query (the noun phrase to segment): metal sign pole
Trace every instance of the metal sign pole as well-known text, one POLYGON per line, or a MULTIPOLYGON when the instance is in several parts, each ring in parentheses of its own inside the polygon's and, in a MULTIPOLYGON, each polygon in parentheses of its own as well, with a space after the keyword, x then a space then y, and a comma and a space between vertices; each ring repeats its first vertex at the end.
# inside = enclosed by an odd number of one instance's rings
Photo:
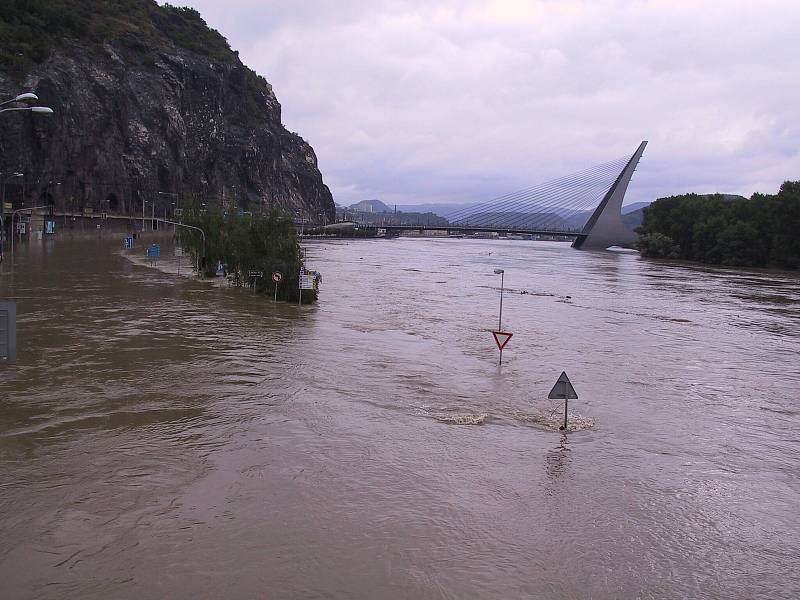
MULTIPOLYGON (((499 321, 498 330, 502 332, 502 312, 503 302, 504 280, 504 271, 501 274, 501 296, 500 300, 499 321)), ((502 348, 501 350, 501 363, 502 361, 502 348)))
POLYGON ((549 399, 564 399, 564 419, 563 424, 559 429, 566 432, 568 425, 568 399, 578 399, 578 395, 575 390, 566 373, 567 372, 563 372, 556 382, 548 396, 549 399))
POLYGON ((274 301, 276 304, 277 300, 277 290, 278 284, 282 279, 282 275, 281 273, 276 271, 272 273, 272 279, 274 283, 274 301))

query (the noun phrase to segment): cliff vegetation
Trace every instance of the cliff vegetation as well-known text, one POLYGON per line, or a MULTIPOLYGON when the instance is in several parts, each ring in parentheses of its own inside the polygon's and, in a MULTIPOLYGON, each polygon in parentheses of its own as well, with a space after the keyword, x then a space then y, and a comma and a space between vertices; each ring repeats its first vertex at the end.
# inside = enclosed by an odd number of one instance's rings
POLYGON ((233 54, 225 38, 218 32, 208 27, 197 10, 187 7, 179 7, 168 4, 159 7, 155 2, 132 0, 4 0, 0 6, 0 68, 20 79, 33 65, 45 61, 53 49, 69 39, 86 42, 98 52, 107 40, 130 34, 138 35, 142 42, 158 51, 176 45, 199 54, 225 60, 233 54))

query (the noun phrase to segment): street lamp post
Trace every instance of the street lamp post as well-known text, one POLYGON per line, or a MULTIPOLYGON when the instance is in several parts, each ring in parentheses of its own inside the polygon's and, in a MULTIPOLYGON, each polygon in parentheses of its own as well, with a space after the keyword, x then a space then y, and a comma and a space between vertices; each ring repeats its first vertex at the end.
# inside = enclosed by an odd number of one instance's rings
MULTIPOLYGON (((503 303, 504 281, 504 269, 495 269, 494 274, 501 274, 501 283, 500 306, 499 314, 498 333, 494 335, 498 343, 499 351, 499 365, 502 365, 503 348, 507 340, 507 339, 501 343, 497 338, 497 335, 503 335, 502 324, 502 309, 503 303)), ((509 338, 511 334, 507 334, 509 338)))
POLYGON ((34 114, 45 115, 52 115, 53 111, 52 108, 43 106, 32 106, 30 105, 38 101, 38 96, 33 93, 22 93, 13 98, 0 103, 0 113, 16 111, 28 111, 34 114), (2 108, 13 104, 20 104, 24 106, 11 106, 7 108, 2 108))
MULTIPOLYGON (((38 101, 38 96, 30 92, 20 94, 6 101, 0 102, 0 114, 8 112, 22 111, 26 111, 43 116, 48 116, 53 114, 52 108, 43 106, 30 106, 38 101)), ((1 241, 4 227, 3 208, 0 212, 0 239, 1 241)), ((13 251, 14 231, 13 233, 14 219, 14 212, 12 212, 12 219, 11 246, 13 251)), ((3 202, 5 202, 5 180, 3 183, 3 202)), ((0 241, 0 255, 2 254, 2 242, 0 241)))
MULTIPOLYGON (((0 206, 0 257, 2 257, 5 237, 5 222, 4 218, 6 197, 6 183, 10 180, 14 178, 23 176, 23 174, 16 172, 3 179, 2 190, 2 206, 0 206)), ((11 234, 13 239, 13 230, 11 234)), ((13 223, 11 228, 13 229, 13 223)))
POLYGON ((2 193, 2 202, 5 203, 6 199, 6 183, 12 179, 18 177, 23 177, 23 173, 16 172, 4 178, 3 182, 2 193))
POLYGON ((494 274, 501 274, 501 292, 500 299, 499 318, 498 331, 502 331, 502 311, 503 303, 504 281, 504 269, 495 269, 494 274))
POLYGON ((201 277, 201 257, 204 263, 205 262, 205 258, 206 236, 204 230, 198 227, 177 222, 165 220, 165 223, 172 224, 176 227, 178 226, 186 228, 200 232, 202 240, 202 249, 201 253, 197 258, 196 268, 198 277, 201 277))
MULTIPOLYGON (((174 197, 174 200, 171 204, 173 212, 173 219, 175 218, 174 213, 174 208, 179 198, 178 193, 170 192, 158 191, 157 194, 163 196, 169 196, 174 197)), ((166 204, 164 207, 164 220, 167 221, 167 212, 168 208, 166 204)), ((175 228, 172 229, 175 231, 175 228)))

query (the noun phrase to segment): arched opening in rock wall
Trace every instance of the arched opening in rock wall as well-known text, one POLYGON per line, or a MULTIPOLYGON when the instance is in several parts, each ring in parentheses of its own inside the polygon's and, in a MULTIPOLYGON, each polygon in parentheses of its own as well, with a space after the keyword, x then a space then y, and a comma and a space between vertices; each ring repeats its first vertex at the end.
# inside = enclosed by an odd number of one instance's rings
POLYGON ((106 198, 105 202, 106 206, 105 207, 108 211, 113 213, 118 212, 119 208, 119 200, 115 193, 109 193, 106 198))

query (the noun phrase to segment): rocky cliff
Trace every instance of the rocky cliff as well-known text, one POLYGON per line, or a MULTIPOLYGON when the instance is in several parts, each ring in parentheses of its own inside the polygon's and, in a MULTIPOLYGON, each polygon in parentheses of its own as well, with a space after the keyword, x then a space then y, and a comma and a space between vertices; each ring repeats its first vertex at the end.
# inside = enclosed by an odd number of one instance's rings
POLYGON ((0 56, 0 94, 4 100, 22 91, 33 91, 56 112, 49 118, 26 113, 6 113, 0 117, 0 170, 6 175, 18 171, 25 175, 8 182, 7 199, 74 209, 85 207, 119 212, 169 214, 173 207, 205 204, 250 209, 259 206, 279 206, 314 220, 334 217, 335 209, 329 189, 324 185, 312 147, 281 124, 281 107, 268 82, 243 65, 222 36, 207 27, 195 10, 158 5, 151 0, 128 0, 112 3, 95 0, 41 0, 37 3, 17 3, 17 19, 2 24, 0 41, 25 40, 16 23, 22 23, 34 36, 39 26, 45 43, 33 49, 19 41, 19 51, 0 56), (52 12, 39 15, 41 5, 52 12), (65 25, 57 13, 71 20, 65 25))

